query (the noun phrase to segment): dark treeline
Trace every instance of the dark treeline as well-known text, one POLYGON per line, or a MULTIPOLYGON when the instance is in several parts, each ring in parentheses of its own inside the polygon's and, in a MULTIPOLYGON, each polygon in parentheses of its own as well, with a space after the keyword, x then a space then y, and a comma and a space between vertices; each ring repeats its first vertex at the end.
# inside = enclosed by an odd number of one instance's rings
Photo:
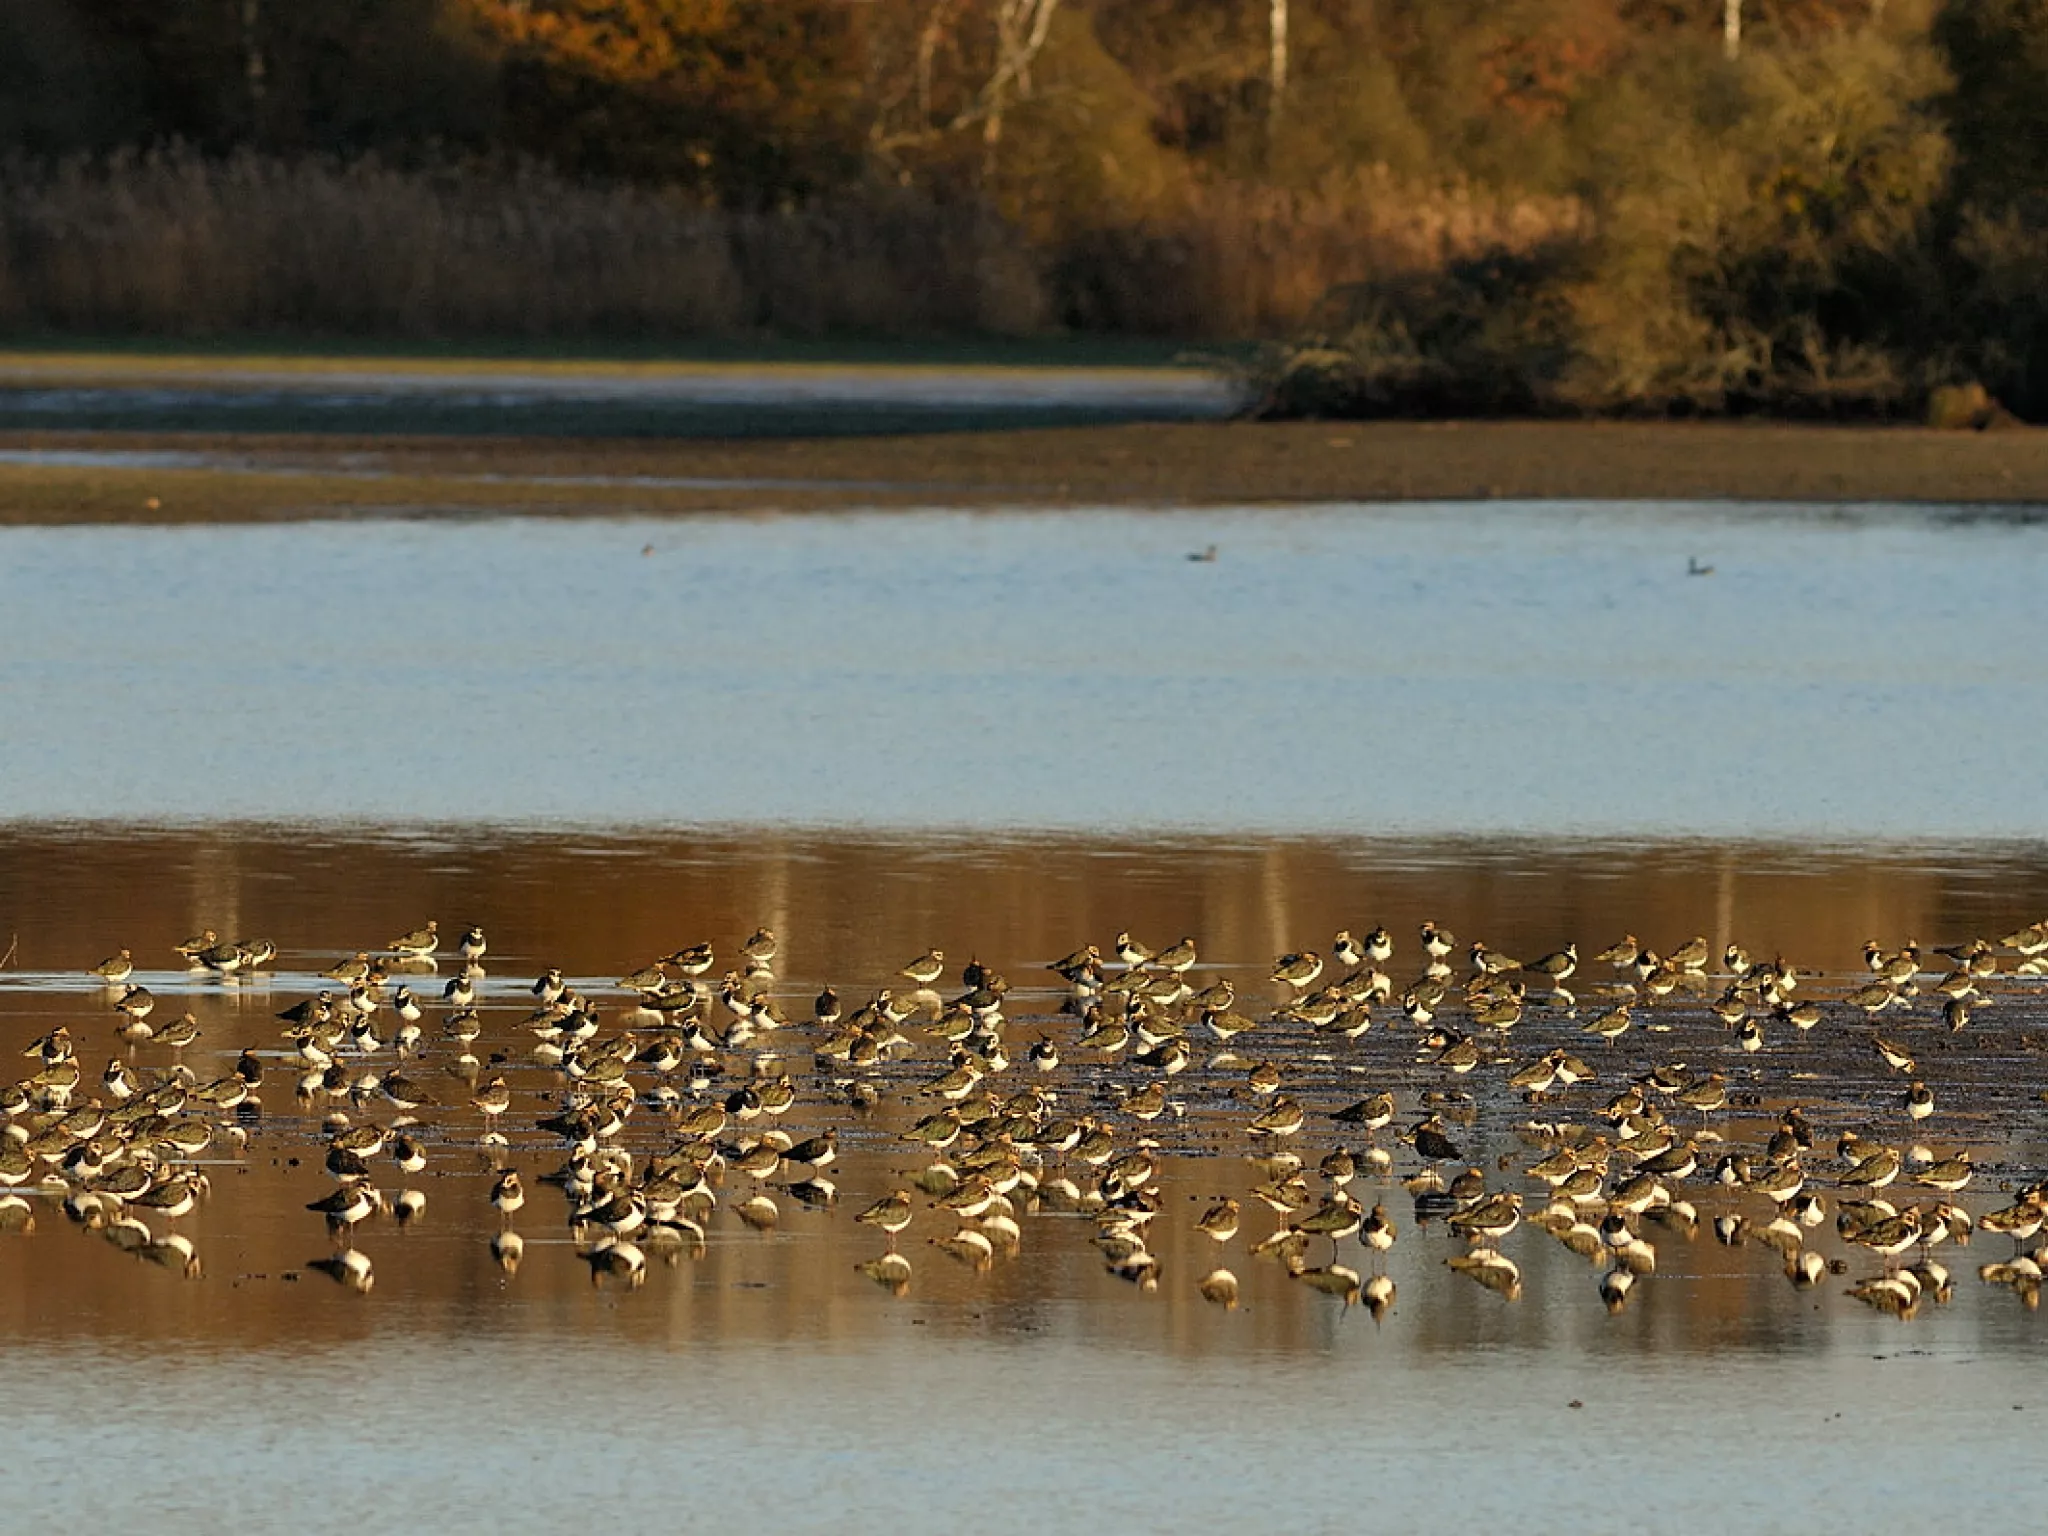
POLYGON ((1942 407, 2048 417, 2048 0, 7 0, 0 4, 0 324, 18 334, 362 334, 671 338, 756 332, 1039 333, 1063 329, 1276 341, 1262 367, 1274 408, 1338 413, 1620 411, 1901 415, 1942 407))

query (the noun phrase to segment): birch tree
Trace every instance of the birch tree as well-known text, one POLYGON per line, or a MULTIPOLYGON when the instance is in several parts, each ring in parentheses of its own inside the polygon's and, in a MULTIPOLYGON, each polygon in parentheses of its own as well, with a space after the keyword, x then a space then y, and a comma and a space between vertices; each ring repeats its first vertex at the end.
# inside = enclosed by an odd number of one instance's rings
POLYGON ((986 157, 994 155, 1013 105, 1034 95, 1033 70, 1046 46, 1062 0, 921 0, 913 24, 907 30, 908 56, 885 60, 872 146, 887 158, 961 134, 978 135, 986 157))
POLYGON ((1288 82, 1288 0, 1270 0, 1269 20, 1269 114, 1276 122, 1282 114, 1288 82))

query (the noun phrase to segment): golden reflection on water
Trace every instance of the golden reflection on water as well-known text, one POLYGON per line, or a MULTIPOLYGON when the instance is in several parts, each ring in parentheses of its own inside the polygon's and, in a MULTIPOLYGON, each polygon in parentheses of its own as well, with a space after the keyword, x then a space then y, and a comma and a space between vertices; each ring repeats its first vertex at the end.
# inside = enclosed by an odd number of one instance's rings
POLYGON ((1125 928, 1163 944, 1191 932, 1208 955, 1245 967, 1380 921, 1405 941, 1425 917, 1509 951, 1539 952, 1571 938, 1596 949, 1627 928, 1668 949, 1695 933, 1831 971, 1855 967, 1868 937, 1891 944, 2029 921, 2048 905, 2048 847, 1872 850, 1656 842, 1582 845, 1569 840, 1180 839, 1127 842, 1088 838, 909 838, 767 828, 693 833, 395 832, 381 837, 326 829, 74 830, 19 825, 0 830, 0 920, 19 941, 14 970, 81 970, 125 942, 145 969, 175 965, 169 945, 202 927, 275 938, 289 961, 375 944, 436 912, 451 935, 473 920, 490 930, 492 970, 557 963, 573 974, 613 972, 699 936, 736 938, 765 922, 783 935, 788 981, 881 979, 928 944, 955 956, 1002 955, 1013 973, 1125 928))
MULTIPOLYGON (((1177 1108, 1144 1129, 1161 1143, 1163 1205, 1148 1238, 1161 1278, 1151 1294, 1109 1274, 1081 1216, 1026 1211, 1020 1250, 977 1270, 929 1245, 951 1229, 922 1197, 901 1248, 913 1271, 900 1299, 856 1270, 884 1244, 851 1217, 923 1163, 899 1133, 938 1104, 919 1090, 944 1067, 944 1048, 910 1028, 915 1053, 873 1072, 883 1100, 864 1114, 845 1103, 846 1069, 812 1064, 816 1031, 800 1025, 764 1037, 799 1084, 789 1134, 841 1129, 837 1206, 811 1210, 768 1181, 780 1219, 759 1233, 732 1217, 754 1181, 727 1174, 700 1253, 648 1247, 649 1273, 637 1289, 592 1275, 542 1174, 562 1163, 561 1142, 533 1125, 560 1100, 564 1079, 530 1057, 528 982, 552 963, 595 990, 655 956, 707 939, 725 956, 757 925, 780 934, 776 996, 798 1022, 827 981, 855 1008, 927 945, 994 965, 1011 977, 1009 1092, 1035 1079, 1061 1094, 1061 1113, 1102 1112, 1133 1138, 1114 1101, 1149 1074, 1082 1054, 1045 961, 1128 928, 1157 946, 1191 934, 1203 953, 1195 978, 1229 975, 1260 1017, 1279 1000, 1263 976, 1273 956, 1384 922, 1400 946, 1389 971, 1404 982, 1418 968, 1413 934, 1424 917, 1525 957, 1576 940, 1583 959, 1627 930, 1667 949, 1696 933, 1848 979, 1868 938, 1934 943, 2014 928, 2048 912, 2048 858, 1543 843, 917 841, 765 831, 577 837, 523 833, 375 836, 247 828, 118 831, 17 828, 0 837, 0 919, 15 955, 0 985, 0 1046, 12 1054, 60 1023, 77 1037, 86 1095, 115 1046, 108 995, 82 973, 117 947, 131 947, 165 1018, 190 1008, 204 1034, 182 1057, 202 1081, 227 1071, 245 1044, 267 1053, 261 1112, 216 1118, 248 1130, 248 1144, 205 1153, 211 1198, 171 1227, 192 1241, 201 1274, 127 1255, 37 1198, 34 1233, 0 1236, 0 1337, 324 1352, 394 1330, 445 1337, 581 1330, 643 1343, 850 1346, 915 1328, 926 1338, 1040 1334, 1190 1354, 1323 1350, 1374 1325, 1245 1250, 1281 1223, 1253 1201, 1243 1064, 1212 1065, 1210 1040, 1168 1088, 1177 1108), (376 1279, 362 1297, 308 1265, 335 1250, 306 1203, 327 1193, 317 1109, 294 1098, 274 1013, 319 988, 315 971, 357 948, 376 948, 433 915, 451 942, 472 921, 490 934, 483 1032, 473 1051, 515 1087, 505 1151, 484 1148, 433 999, 452 962, 411 982, 427 1003, 426 1054, 411 1066, 455 1106, 420 1114, 431 1160, 416 1176, 379 1162, 377 1184, 425 1192, 426 1213, 408 1227, 373 1217, 354 1236, 376 1279), (230 982, 178 970, 171 944, 207 927, 280 945, 268 974, 230 982), (511 1224, 527 1242, 514 1274, 493 1258, 489 1191, 499 1166, 518 1167, 532 1193, 511 1224), (1220 1252, 1192 1222, 1226 1194, 1245 1203, 1241 1234, 1220 1252), (1219 1262, 1239 1277, 1241 1306, 1226 1318, 1195 1286, 1219 1262), (1057 1073, 1034 1075, 1022 1048, 1045 1033, 1067 1052, 1057 1073)), ((1298 1146, 1310 1169, 1336 1144, 1364 1144, 1327 1115, 1373 1088, 1394 1089, 1402 1114, 1377 1140, 1405 1176, 1419 1164, 1392 1136, 1439 1092, 1454 1134, 1494 1188, 1539 1189, 1515 1171, 1542 1154, 1514 1132, 1530 1115, 1583 1117, 1652 1061, 1725 1069, 1739 1100, 1716 1127, 1734 1143, 1761 1143, 1782 1103, 1802 1101, 1826 1133, 1904 1134, 1897 1079, 1872 1058, 1863 1021, 1844 1017, 1748 1059, 1694 999, 1608 1052, 1575 1032, 1583 1021, 1535 1011, 1500 1045, 1518 1064, 1561 1042, 1581 1051, 1601 1075, 1553 1108, 1524 1105, 1495 1066, 1456 1080, 1418 1055, 1419 1032, 1390 1009, 1355 1043, 1262 1027, 1235 1045, 1245 1062, 1271 1056, 1312 1115, 1298 1146)), ((1402 1230, 1387 1267, 1401 1290, 1370 1346, 1393 1357, 1503 1347, 1677 1350, 1825 1348, 1812 1313, 1861 1327, 1841 1279, 1796 1292, 1768 1249, 1716 1243, 1713 1215, 1759 1203, 1694 1180, 1701 1223, 1691 1234, 1650 1226, 1658 1265, 1615 1319, 1599 1306, 1596 1268, 1525 1223, 1501 1245, 1523 1268, 1523 1300, 1513 1305, 1444 1269, 1464 1244, 1418 1215, 1401 1185, 1362 1174, 1353 1192, 1385 1203, 1402 1230)), ((1967 1144, 1988 1170, 1966 1201, 1987 1209, 1999 1187, 2041 1176, 2037 1084, 2012 1073, 2043 1027, 2022 988, 1962 1037, 1943 1032, 1927 1005, 1887 1030, 1912 1037, 1945 1105, 1923 1134, 1946 1149, 1967 1144)), ((1983 1329, 2011 1328, 2017 1307, 1970 1284, 1958 1304, 1983 1329)), ((658 1112, 643 1109, 620 1139, 643 1155, 666 1144, 658 1112)), ((713 1097, 751 1070, 750 1053, 732 1052, 713 1097)), ((148 1042, 131 1052, 138 1067, 167 1066, 172 1053, 148 1042)), ((1346 1238, 1339 1261, 1370 1275, 1371 1255, 1346 1238)), ((1808 1240, 1832 1258, 1846 1253, 1827 1226, 1808 1240)))

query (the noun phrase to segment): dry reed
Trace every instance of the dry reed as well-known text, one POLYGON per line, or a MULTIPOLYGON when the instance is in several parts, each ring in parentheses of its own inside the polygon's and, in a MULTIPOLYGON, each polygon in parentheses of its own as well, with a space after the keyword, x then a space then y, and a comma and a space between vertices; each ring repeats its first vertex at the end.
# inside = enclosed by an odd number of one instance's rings
POLYGON ((1389 272, 1432 267, 1483 250, 1525 248, 1577 226, 1577 208, 1456 190, 1419 193, 1378 172, 1303 194, 1230 184, 1193 188, 1169 207, 1121 222, 1094 222, 1037 247, 985 206, 885 188, 849 192, 788 210, 732 211, 655 189, 581 184, 535 168, 498 172, 402 170, 374 162, 283 161, 244 154, 217 160, 175 150, 105 159, 0 164, 0 327, 19 333, 193 337, 263 333, 441 338, 710 337, 756 334, 1036 334, 1061 327, 1206 339, 1279 334, 1306 321, 1329 288, 1389 272))
POLYGON ((581 185, 533 168, 498 175, 401 171, 369 161, 346 165, 172 152, 52 165, 18 162, 0 169, 0 326, 55 332, 189 336, 265 332, 445 337, 718 336, 768 329, 799 334, 1029 329, 1039 318, 1006 299, 1016 255, 999 224, 981 210, 895 194, 780 211, 729 213, 656 190, 581 185))

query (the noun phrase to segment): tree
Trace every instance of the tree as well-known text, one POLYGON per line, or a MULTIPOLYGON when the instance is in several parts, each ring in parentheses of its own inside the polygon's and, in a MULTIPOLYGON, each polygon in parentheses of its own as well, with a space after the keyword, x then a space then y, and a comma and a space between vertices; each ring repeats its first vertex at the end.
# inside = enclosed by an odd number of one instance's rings
POLYGON ((1269 0, 1269 114, 1276 120, 1282 113, 1288 77, 1288 0, 1269 0))
POLYGON ((145 132, 147 124, 135 101, 141 64, 131 45, 118 36, 101 36, 64 0, 20 0, 0 7, 0 150, 48 154, 110 147, 145 132))
POLYGON ((2037 214, 2048 215, 2048 183, 2042 176, 2041 147, 2048 137, 2048 0, 1949 0, 1937 18, 1934 36, 1956 78, 1943 106, 1959 155, 1959 193, 1989 209, 2030 202, 2037 214))
POLYGON ((467 18, 502 50, 505 97, 517 147, 572 170, 668 179, 732 201, 753 201, 803 194, 850 179, 859 169, 860 9, 834 0, 457 0, 467 18))
POLYGON ((62 5, 102 59, 118 63, 124 90, 107 112, 129 142, 178 140, 214 153, 240 147, 275 153, 379 154, 399 159, 487 144, 498 130, 495 68, 447 0, 42 0, 62 5))
POLYGON ((1017 101, 1033 96, 1034 70, 1050 39, 1060 0, 920 0, 894 7, 896 27, 877 35, 874 67, 881 84, 870 142, 876 151, 894 161, 907 152, 928 151, 943 140, 971 132, 984 146, 984 161, 992 161, 1003 135, 1006 116, 1017 101))
POLYGON ((1940 60, 1922 40, 1899 41, 1861 27, 1829 31, 1810 44, 1754 50, 1732 82, 1724 71, 1692 79, 1644 80, 1633 120, 1657 124, 1603 167, 1590 273, 1572 293, 1580 359, 1574 386, 1583 403, 1645 402, 1726 408, 1894 409, 1911 400, 1918 383, 1902 362, 1928 278, 1928 230, 1946 184, 1950 149, 1933 109, 1948 83, 1940 60))

